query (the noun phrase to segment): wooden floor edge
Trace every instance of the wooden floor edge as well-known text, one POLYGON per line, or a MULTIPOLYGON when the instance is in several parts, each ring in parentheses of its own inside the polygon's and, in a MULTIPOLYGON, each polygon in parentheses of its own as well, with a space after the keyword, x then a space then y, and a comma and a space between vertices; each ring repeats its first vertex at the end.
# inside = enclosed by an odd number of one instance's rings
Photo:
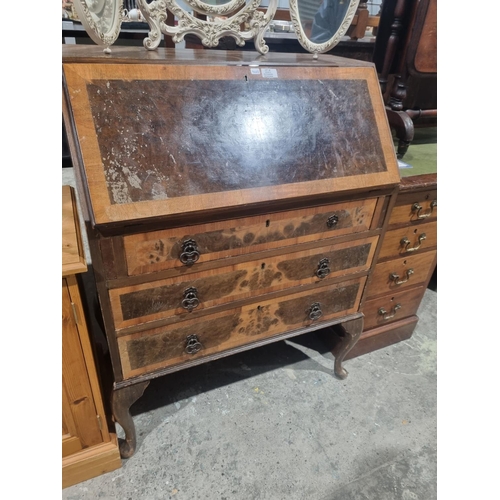
POLYGON ((68 457, 62 458, 62 489, 66 488, 87 480, 118 469, 122 466, 116 435, 113 435, 112 440, 109 442, 94 446, 68 457))

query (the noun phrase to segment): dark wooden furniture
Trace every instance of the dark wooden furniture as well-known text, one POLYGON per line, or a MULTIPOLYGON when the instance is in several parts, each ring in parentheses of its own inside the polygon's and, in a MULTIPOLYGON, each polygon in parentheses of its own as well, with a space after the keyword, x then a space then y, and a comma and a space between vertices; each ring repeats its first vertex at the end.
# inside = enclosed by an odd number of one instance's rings
POLYGON ((62 487, 67 487, 121 467, 121 462, 116 435, 108 428, 94 356, 78 281, 76 275, 88 271, 83 250, 74 190, 69 186, 62 186, 62 193, 62 487))
POLYGON ((415 126, 435 126, 437 122, 437 0, 384 0, 373 56, 373 60, 376 65, 385 102, 390 126, 394 129, 399 140, 398 149, 398 157, 403 158, 413 138, 415 126))
POLYGON ((364 331, 355 347, 347 354, 346 360, 387 346, 411 337, 418 321, 417 311, 436 266, 437 260, 437 174, 426 174, 402 178, 400 191, 390 218, 388 230, 385 234, 378 260, 367 288, 367 298, 362 309, 365 316, 364 331))
POLYGON ((335 324, 342 324, 345 334, 335 353, 335 374, 342 379, 348 374, 341 363, 362 333, 365 290, 399 186, 399 173, 374 65, 325 55, 315 62, 310 55, 268 54, 264 58, 249 52, 146 50, 115 47, 110 57, 97 48, 67 46, 63 47, 64 117, 85 215, 97 285, 114 372, 113 415, 127 435, 120 448, 123 458, 134 454, 136 435, 129 409, 153 378, 225 356, 335 324))

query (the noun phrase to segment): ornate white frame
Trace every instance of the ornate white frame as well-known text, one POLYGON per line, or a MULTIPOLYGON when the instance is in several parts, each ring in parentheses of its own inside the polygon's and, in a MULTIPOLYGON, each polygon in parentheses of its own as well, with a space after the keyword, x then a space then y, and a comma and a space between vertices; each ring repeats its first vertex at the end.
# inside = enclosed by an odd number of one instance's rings
POLYGON ((86 30, 91 39, 97 44, 105 47, 104 52, 108 53, 112 52, 109 47, 115 42, 119 35, 122 22, 126 14, 123 7, 123 0, 115 0, 107 3, 106 10, 104 14, 112 12, 114 16, 111 28, 104 33, 101 26, 93 13, 96 9, 99 13, 106 0, 90 0, 94 9, 90 8, 86 0, 75 0, 74 7, 77 14, 78 18, 86 30))
POLYGON ((198 19, 181 8, 175 0, 155 0, 148 4, 146 0, 137 0, 137 5, 150 27, 148 37, 144 39, 144 46, 150 50, 157 49, 161 40, 161 34, 169 35, 175 43, 181 42, 187 34, 193 34, 199 37, 203 45, 210 47, 217 46, 221 37, 230 36, 234 38, 238 46, 244 46, 247 40, 254 39, 255 48, 260 54, 265 54, 270 50, 264 40, 264 34, 277 9, 278 0, 270 0, 269 5, 265 13, 257 10, 262 0, 233 0, 221 5, 211 5, 199 0, 184 0, 194 11, 203 15, 228 16, 214 21, 198 19), (170 26, 166 24, 167 10, 174 14, 178 20, 178 26, 170 26), (240 27, 246 23, 250 29, 244 30, 240 27))
MULTIPOLYGON (((234 37, 238 46, 244 46, 246 41, 253 39, 257 51, 262 55, 270 51, 264 40, 264 35, 277 10, 278 0, 269 0, 269 6, 265 12, 257 10, 260 6, 262 0, 231 0, 227 3, 220 5, 207 4, 202 0, 184 0, 195 12, 208 16, 216 16, 215 20, 202 20, 187 12, 174 0, 154 0, 150 3, 145 0, 136 0, 137 6, 151 28, 143 43, 148 50, 154 50, 159 46, 162 34, 169 35, 175 43, 181 42, 187 34, 193 34, 199 37, 204 46, 213 47, 218 45, 220 38, 227 36, 234 37), (178 18, 178 26, 171 26, 166 24, 168 10, 178 18), (244 24, 249 29, 241 29, 244 24)), ((110 47, 119 36, 121 25, 127 14, 123 7, 123 0, 108 1, 103 17, 112 12, 114 16, 112 27, 104 33, 94 11, 101 12, 106 0, 74 0, 74 6, 79 19, 93 41, 99 45, 104 45, 106 53, 111 53, 110 47), (91 2, 91 9, 87 3, 91 2)), ((308 39, 301 24, 297 0, 289 0, 291 18, 299 43, 317 59, 319 54, 331 50, 348 30, 359 4, 361 0, 349 0, 349 6, 340 26, 333 36, 326 42, 318 44, 308 39)))
POLYGON ((313 54, 314 59, 318 59, 318 54, 326 52, 330 50, 339 43, 340 39, 347 31, 350 26, 356 11, 361 0, 351 0, 344 18, 339 28, 335 33, 328 41, 318 44, 308 39, 304 31, 300 20, 300 16, 298 8, 298 0, 289 0, 290 12, 291 19, 299 42, 305 50, 313 54))

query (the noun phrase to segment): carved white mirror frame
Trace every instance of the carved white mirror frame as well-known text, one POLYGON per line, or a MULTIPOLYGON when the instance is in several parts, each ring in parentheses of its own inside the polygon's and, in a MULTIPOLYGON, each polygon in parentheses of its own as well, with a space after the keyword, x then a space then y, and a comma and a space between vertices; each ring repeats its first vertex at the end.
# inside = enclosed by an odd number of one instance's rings
POLYGON ((359 4, 360 0, 351 0, 343 20, 337 30, 330 39, 322 43, 315 43, 310 40, 305 33, 301 22, 298 4, 298 0, 289 0, 290 14, 297 38, 302 47, 312 54, 315 59, 318 59, 318 54, 326 52, 330 50, 339 43, 340 39, 347 31, 350 26, 359 4))
POLYGON ((119 35, 122 22, 125 16, 123 5, 123 0, 75 0, 74 7, 79 20, 92 40, 97 44, 105 47, 104 51, 108 53, 112 52, 109 47, 115 42, 119 35), (113 15, 111 25, 103 30, 103 25, 106 19, 106 15, 108 20, 113 15))
MULTIPOLYGON (((277 10, 278 0, 270 0, 266 12, 257 10, 260 6, 262 0, 231 0, 221 5, 212 5, 200 0, 183 0, 194 11, 205 16, 214 16, 213 20, 200 19, 184 10, 175 0, 154 0, 150 3, 146 0, 136 0, 137 6, 148 23, 150 30, 143 43, 147 49, 154 50, 159 46, 162 33, 171 37, 175 43, 181 42, 187 34, 193 34, 199 37, 203 45, 210 47, 216 47, 223 36, 233 36, 238 46, 245 46, 245 41, 253 39, 257 51, 262 55, 270 51, 264 40, 264 35, 277 10), (177 26, 166 25, 167 11, 171 12, 178 20, 177 26)), ((123 0, 75 0, 74 5, 78 16, 90 37, 95 43, 105 46, 105 52, 110 52, 109 48, 116 40, 120 32, 121 23, 127 15, 123 7, 123 0), (103 31, 104 18, 107 15, 113 15, 112 24, 103 31)), ((360 0, 351 0, 340 26, 330 39, 322 43, 312 42, 307 36, 301 23, 298 0, 289 0, 290 14, 297 38, 302 47, 312 54, 314 58, 318 58, 318 54, 331 50, 348 30, 359 4, 360 0)))
POLYGON ((264 40, 264 34, 277 9, 278 0, 270 0, 266 12, 258 11, 262 0, 236 0, 230 0, 227 4, 217 5, 211 5, 199 0, 184 0, 194 11, 202 15, 215 16, 215 20, 202 20, 192 15, 181 8, 175 0, 155 0, 149 4, 146 0, 137 0, 137 5, 150 27, 149 35, 144 41, 144 46, 150 50, 156 49, 160 42, 162 33, 171 36, 175 43, 181 42, 187 34, 193 34, 199 37, 203 45, 209 47, 217 46, 221 37, 230 36, 234 38, 239 46, 245 45, 245 41, 253 39, 257 51, 263 55, 270 51, 264 40), (176 16, 178 20, 177 26, 170 26, 166 24, 167 10, 176 16), (247 25, 248 29, 242 29, 241 25, 247 25))

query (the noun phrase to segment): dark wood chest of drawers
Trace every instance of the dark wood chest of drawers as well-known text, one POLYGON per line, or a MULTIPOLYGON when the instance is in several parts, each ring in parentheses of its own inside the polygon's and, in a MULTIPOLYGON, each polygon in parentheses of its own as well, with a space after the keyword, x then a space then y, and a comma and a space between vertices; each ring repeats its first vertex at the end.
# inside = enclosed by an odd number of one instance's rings
POLYGON ((363 305, 364 321, 364 331, 355 347, 347 354, 346 360, 409 338, 412 334, 418 321, 417 311, 437 264, 437 174, 425 174, 415 176, 402 178, 399 192, 393 209, 374 271, 367 289, 367 299, 363 305))
POLYGON ((318 62, 306 55, 279 54, 257 58, 255 54, 161 50, 156 53, 117 47, 111 56, 103 56, 97 48, 75 47, 63 52, 65 116, 71 150, 85 212, 95 274, 114 371, 113 411, 115 420, 124 428, 127 440, 121 444, 121 456, 130 456, 135 450, 135 432, 128 408, 143 392, 150 379, 240 351, 335 324, 342 324, 346 334, 336 356, 335 373, 343 379, 347 374, 341 363, 363 331, 362 303, 399 184, 399 174, 375 70, 371 64, 326 56, 318 62))

